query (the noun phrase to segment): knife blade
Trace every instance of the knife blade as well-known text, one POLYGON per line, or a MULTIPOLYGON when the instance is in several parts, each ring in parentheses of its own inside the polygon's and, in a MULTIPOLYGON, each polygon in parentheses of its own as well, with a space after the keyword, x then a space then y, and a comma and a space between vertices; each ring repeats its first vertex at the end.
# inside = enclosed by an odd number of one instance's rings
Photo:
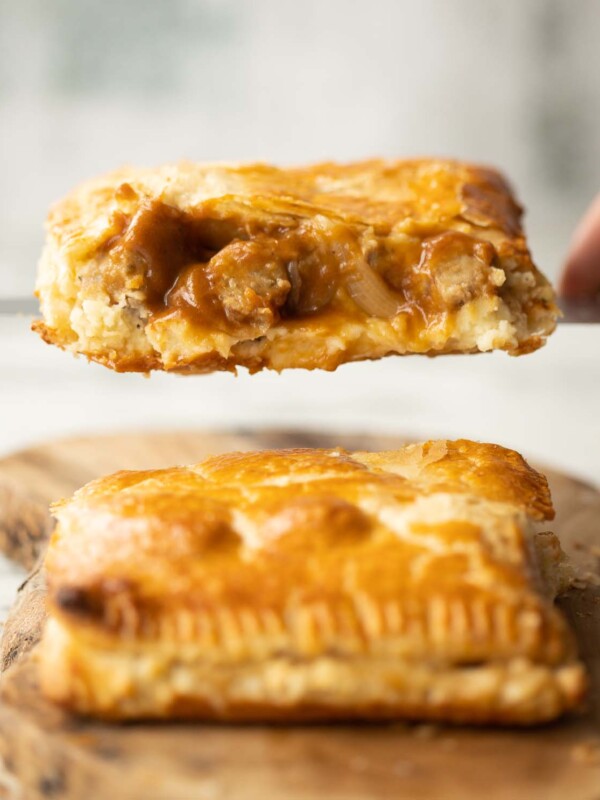
POLYGON ((39 314, 39 304, 37 299, 29 297, 21 297, 17 298, 0 298, 0 316, 35 316, 39 314))
MULTIPOLYGON (((559 298, 559 306, 564 315, 557 321, 561 324, 600 324, 600 296, 596 298, 589 298, 577 299, 559 298)), ((36 298, 19 297, 21 298, 12 298, 0 299, 0 316, 35 316, 39 314, 39 304, 36 298)))

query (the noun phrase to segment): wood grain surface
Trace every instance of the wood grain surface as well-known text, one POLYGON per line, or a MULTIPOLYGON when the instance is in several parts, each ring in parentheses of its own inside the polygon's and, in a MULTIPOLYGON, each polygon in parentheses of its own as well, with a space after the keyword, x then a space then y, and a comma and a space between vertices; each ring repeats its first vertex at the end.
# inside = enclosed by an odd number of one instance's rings
MULTIPOLYGON (((249 726, 186 724, 153 724, 106 725, 71 717, 42 700, 37 689, 35 644, 43 623, 43 574, 36 570, 22 589, 6 627, 3 643, 3 663, 8 666, 0 685, 0 749, 7 771, 7 786, 16 776, 21 798, 86 798, 113 798, 237 800, 304 800, 323 796, 335 800, 470 800, 484 796, 490 800, 600 800, 600 589, 591 581, 583 581, 560 602, 573 624, 592 682, 586 709, 578 716, 535 730, 501 730, 401 724, 305 726, 249 726)), ((96 476, 122 468, 149 468, 196 461, 208 454, 233 449, 341 445, 350 449, 385 449, 402 444, 397 438, 276 431, 252 434, 243 432, 222 434, 190 432, 99 437, 56 442, 23 451, 0 461, 0 547, 28 566, 42 550, 51 525, 46 506, 96 476)), ((553 525, 568 553, 583 568, 596 573, 600 541, 600 492, 561 473, 548 472, 558 515, 553 525)))

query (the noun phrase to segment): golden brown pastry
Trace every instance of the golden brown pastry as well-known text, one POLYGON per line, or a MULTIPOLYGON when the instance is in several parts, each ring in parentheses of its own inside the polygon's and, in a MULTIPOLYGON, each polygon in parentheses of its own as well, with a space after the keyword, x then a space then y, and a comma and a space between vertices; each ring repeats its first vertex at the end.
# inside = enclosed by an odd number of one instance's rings
POLYGON ((124 169, 83 185, 54 207, 48 221, 48 235, 36 285, 44 319, 33 326, 45 340, 121 371, 168 370, 198 373, 247 366, 251 371, 297 367, 333 370, 343 362, 407 353, 437 354, 502 349, 516 355, 538 349, 554 328, 557 314, 553 290, 532 262, 520 224, 521 211, 504 179, 496 171, 457 162, 436 160, 374 161, 342 165, 328 163, 302 168, 281 169, 266 165, 180 164, 154 169, 124 169))
POLYGON ((380 453, 311 450, 229 453, 192 466, 144 472, 122 472, 93 482, 53 508, 58 521, 46 558, 50 615, 41 645, 41 678, 45 695, 75 711, 110 719, 182 717, 229 720, 273 720, 414 718, 477 722, 532 724, 552 719, 579 702, 586 682, 569 629, 550 597, 561 581, 560 547, 551 533, 534 535, 535 525, 554 516, 546 480, 512 450, 466 441, 435 441, 380 453))

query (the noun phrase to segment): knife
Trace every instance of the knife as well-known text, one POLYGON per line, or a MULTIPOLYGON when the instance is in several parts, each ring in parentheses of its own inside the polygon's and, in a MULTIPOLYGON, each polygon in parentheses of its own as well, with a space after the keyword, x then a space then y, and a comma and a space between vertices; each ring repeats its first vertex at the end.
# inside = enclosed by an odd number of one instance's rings
POLYGON ((8 298, 4 299, 0 298, 0 316, 35 316, 39 315, 39 304, 38 299, 26 297, 20 297, 18 298, 8 298))
MULTIPOLYGON (((593 298, 573 299, 559 298, 559 307, 564 315, 557 321, 561 324, 600 324, 600 296, 593 298)), ((0 299, 0 316, 35 316, 39 314, 39 304, 36 298, 14 298, 0 299)))

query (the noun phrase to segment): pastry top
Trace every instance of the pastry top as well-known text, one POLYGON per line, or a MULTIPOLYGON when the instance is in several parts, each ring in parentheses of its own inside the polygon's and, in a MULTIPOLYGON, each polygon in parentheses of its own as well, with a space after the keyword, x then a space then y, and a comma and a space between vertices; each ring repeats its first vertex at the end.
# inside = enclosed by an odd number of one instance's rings
POLYGON ((225 454, 188 467, 115 474, 91 483, 53 508, 58 521, 46 558, 50 615, 95 643, 115 641, 179 642, 200 645, 203 658, 221 663, 238 663, 279 653, 299 658, 334 652, 347 656, 365 653, 459 663, 520 657, 547 664, 559 664, 573 656, 573 645, 564 622, 548 597, 535 551, 532 523, 553 517, 547 481, 512 450, 461 440, 410 445, 396 452, 369 453, 334 450, 296 450, 225 454))
POLYGON ((85 184, 53 208, 48 219, 48 240, 40 267, 38 290, 45 322, 35 324, 42 337, 120 370, 172 369, 182 371, 289 366, 335 368, 340 362, 395 352, 462 352, 502 348, 517 354, 538 348, 554 326, 557 312, 551 287, 533 264, 520 225, 521 210, 504 179, 494 170, 446 160, 372 161, 349 164, 326 164, 284 169, 262 164, 239 165, 182 163, 154 169, 127 168, 85 184), (299 340, 312 339, 304 350, 299 340))
POLYGON ((262 214, 275 213, 294 217, 310 217, 320 213, 359 225, 372 226, 377 234, 410 233, 421 227, 427 230, 456 221, 499 232, 523 245, 520 221, 522 212, 503 176, 492 168, 441 159, 373 160, 346 164, 322 163, 308 166, 283 168, 261 163, 242 164, 181 162, 156 168, 124 168, 85 183, 53 207, 46 226, 64 244, 97 246, 98 240, 121 234, 123 221, 114 212, 130 210, 146 198, 157 199, 182 211, 202 211, 204 203, 229 204, 233 211, 239 203, 259 220, 262 214), (115 228, 107 229, 111 221, 115 228))

